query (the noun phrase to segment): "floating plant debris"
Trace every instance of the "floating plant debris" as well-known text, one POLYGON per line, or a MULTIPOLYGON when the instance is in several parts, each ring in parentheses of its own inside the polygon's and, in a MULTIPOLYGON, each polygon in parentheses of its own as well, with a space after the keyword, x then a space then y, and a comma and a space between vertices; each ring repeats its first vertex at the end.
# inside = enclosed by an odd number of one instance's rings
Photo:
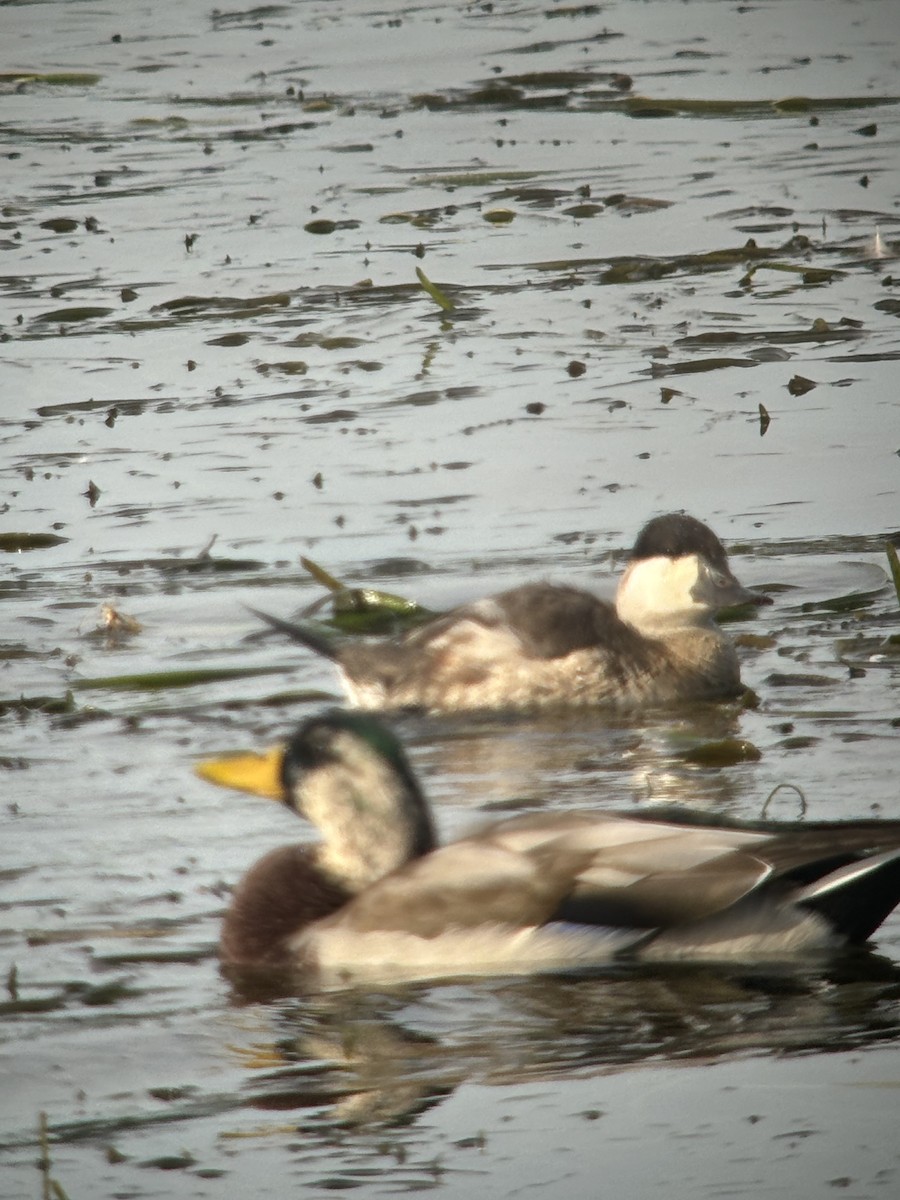
POLYGON ((207 668, 189 668, 72 680, 72 687, 81 690, 101 689, 131 691, 158 691, 196 686, 278 673, 281 669, 276 667, 207 668))
POLYGON ((346 632, 359 633, 379 632, 387 628, 396 629, 399 622, 412 624, 431 615, 430 611, 402 596, 374 589, 349 586, 336 579, 322 567, 308 558, 303 556, 300 564, 332 594, 332 618, 330 623, 346 632))
POLYGON ((678 757, 693 764, 710 767, 722 767, 742 763, 759 761, 762 755, 759 749, 746 739, 736 738, 726 738, 720 740, 701 743, 679 753, 678 757))
POLYGON ((56 535, 43 533, 7 532, 0 534, 0 550, 10 553, 19 553, 34 550, 51 548, 65 543, 70 539, 56 535))
POLYGON ((452 311, 455 306, 454 302, 435 284, 429 279, 421 269, 417 267, 416 274, 422 287, 440 308, 445 311, 452 311))

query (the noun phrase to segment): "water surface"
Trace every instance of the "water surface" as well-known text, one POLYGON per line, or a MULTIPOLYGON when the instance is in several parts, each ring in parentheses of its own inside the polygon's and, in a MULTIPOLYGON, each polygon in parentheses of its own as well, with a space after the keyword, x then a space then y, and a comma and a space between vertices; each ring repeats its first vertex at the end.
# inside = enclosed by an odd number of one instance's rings
MULTIPOLYGON (((309 555, 340 578, 409 595, 435 609, 528 577, 568 578, 610 594, 626 549, 647 516, 681 508, 708 520, 728 544, 742 580, 769 588, 776 604, 734 627, 757 709, 723 706, 638 718, 400 720, 447 835, 487 810, 668 802, 754 817, 778 783, 801 789, 812 819, 897 816, 898 610, 884 547, 898 527, 898 52, 900 21, 893 0, 793 0, 749 6, 621 0, 607 5, 294 2, 244 10, 58 1, 4 5, 1 134, 7 183, 1 219, 2 713, 2 1154, 8 1195, 40 1196, 38 1113, 48 1114, 50 1171, 70 1196, 230 1196, 311 1192, 586 1195, 601 1177, 618 1196, 889 1196, 896 1191, 900 921, 888 921, 874 954, 798 972, 612 972, 604 978, 450 984, 325 1000, 235 997, 218 974, 213 947, 228 889, 257 855, 299 833, 290 816, 251 799, 216 793, 190 774, 197 757, 270 739, 338 693, 328 667, 258 631, 247 604, 290 615, 322 596, 299 559, 309 555), (752 743, 759 758, 703 767, 691 755, 728 737, 752 743), (104 603, 139 622, 139 632, 102 627, 104 603), (444 312, 418 283, 417 266, 454 301, 444 312)), ((798 795, 779 791, 769 811, 796 817, 798 795)))

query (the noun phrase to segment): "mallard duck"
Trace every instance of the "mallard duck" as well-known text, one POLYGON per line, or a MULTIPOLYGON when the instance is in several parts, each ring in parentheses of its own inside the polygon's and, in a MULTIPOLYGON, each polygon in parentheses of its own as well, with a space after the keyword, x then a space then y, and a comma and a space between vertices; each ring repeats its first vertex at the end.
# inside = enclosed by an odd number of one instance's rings
POLYGON ((479 709, 537 710, 555 707, 642 706, 737 696, 741 689, 739 662, 733 643, 715 623, 716 613, 725 607, 771 600, 742 586, 731 572, 723 544, 707 526, 691 516, 671 514, 648 521, 638 536, 618 587, 615 605, 575 587, 544 582, 526 584, 462 606, 394 637, 337 643, 315 629, 253 610, 261 619, 337 664, 351 704, 369 710, 412 708, 446 712, 479 709))
POLYGON ((306 721, 285 746, 265 756, 246 756, 201 763, 198 773, 217 783, 275 796, 319 828, 321 843, 276 848, 252 867, 233 894, 221 934, 221 958, 231 968, 279 968, 314 986, 485 974, 515 974, 594 967, 623 956, 643 960, 770 960, 866 941, 900 900, 900 821, 741 824, 702 820, 688 813, 557 812, 525 815, 492 823, 458 841, 439 848, 429 807, 396 737, 374 717, 354 711, 333 711, 306 721))

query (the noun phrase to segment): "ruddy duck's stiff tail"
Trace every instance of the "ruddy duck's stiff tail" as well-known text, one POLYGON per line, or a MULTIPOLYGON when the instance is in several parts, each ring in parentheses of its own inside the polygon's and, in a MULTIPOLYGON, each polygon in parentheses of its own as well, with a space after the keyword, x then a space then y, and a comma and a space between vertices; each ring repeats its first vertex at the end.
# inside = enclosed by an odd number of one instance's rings
POLYGON ((339 657, 338 649, 334 641, 318 631, 307 625, 290 622, 247 605, 249 611, 273 628, 285 634, 293 640, 305 646, 314 652, 332 661, 338 661, 339 657))

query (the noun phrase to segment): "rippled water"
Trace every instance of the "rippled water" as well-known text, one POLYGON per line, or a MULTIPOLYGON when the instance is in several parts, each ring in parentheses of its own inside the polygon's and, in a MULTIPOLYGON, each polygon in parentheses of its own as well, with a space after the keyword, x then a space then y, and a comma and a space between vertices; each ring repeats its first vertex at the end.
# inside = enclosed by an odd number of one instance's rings
MULTIPOLYGON (((617 972, 601 979, 463 983, 320 1001, 230 996, 213 954, 226 891, 263 850, 298 834, 286 813, 211 790, 190 774, 197 757, 273 738, 337 690, 327 666, 259 631, 245 604, 290 615, 323 594, 299 561, 307 555, 344 580, 388 588, 436 608, 526 577, 569 578, 610 593, 625 550, 648 515, 681 507, 709 521, 730 546, 741 579, 769 588, 777 603, 734 629, 758 709, 712 708, 638 719, 399 721, 448 835, 480 810, 672 801, 752 817, 779 782, 800 788, 815 819, 897 814, 898 608, 884 547, 898 527, 898 54, 900 15, 893 0, 588 4, 296 3, 239 10, 55 1, 3 5, 0 128, 6 185, 0 224, 2 505, 0 607, 2 1091, 0 1137, 5 1195, 41 1196, 39 1113, 47 1113, 49 1175, 73 1196, 232 1196, 355 1188, 371 1195, 432 1188, 445 1195, 594 1195, 599 1178, 617 1196, 895 1194, 900 920, 884 925, 877 950, 812 973, 617 972), (752 742, 760 758, 712 767, 691 760, 729 737, 752 742), (101 604, 136 620, 139 630, 102 628, 101 604), (447 313, 419 285, 417 266, 455 302, 447 313)), ((799 801, 785 790, 773 809, 794 818, 799 801)))

